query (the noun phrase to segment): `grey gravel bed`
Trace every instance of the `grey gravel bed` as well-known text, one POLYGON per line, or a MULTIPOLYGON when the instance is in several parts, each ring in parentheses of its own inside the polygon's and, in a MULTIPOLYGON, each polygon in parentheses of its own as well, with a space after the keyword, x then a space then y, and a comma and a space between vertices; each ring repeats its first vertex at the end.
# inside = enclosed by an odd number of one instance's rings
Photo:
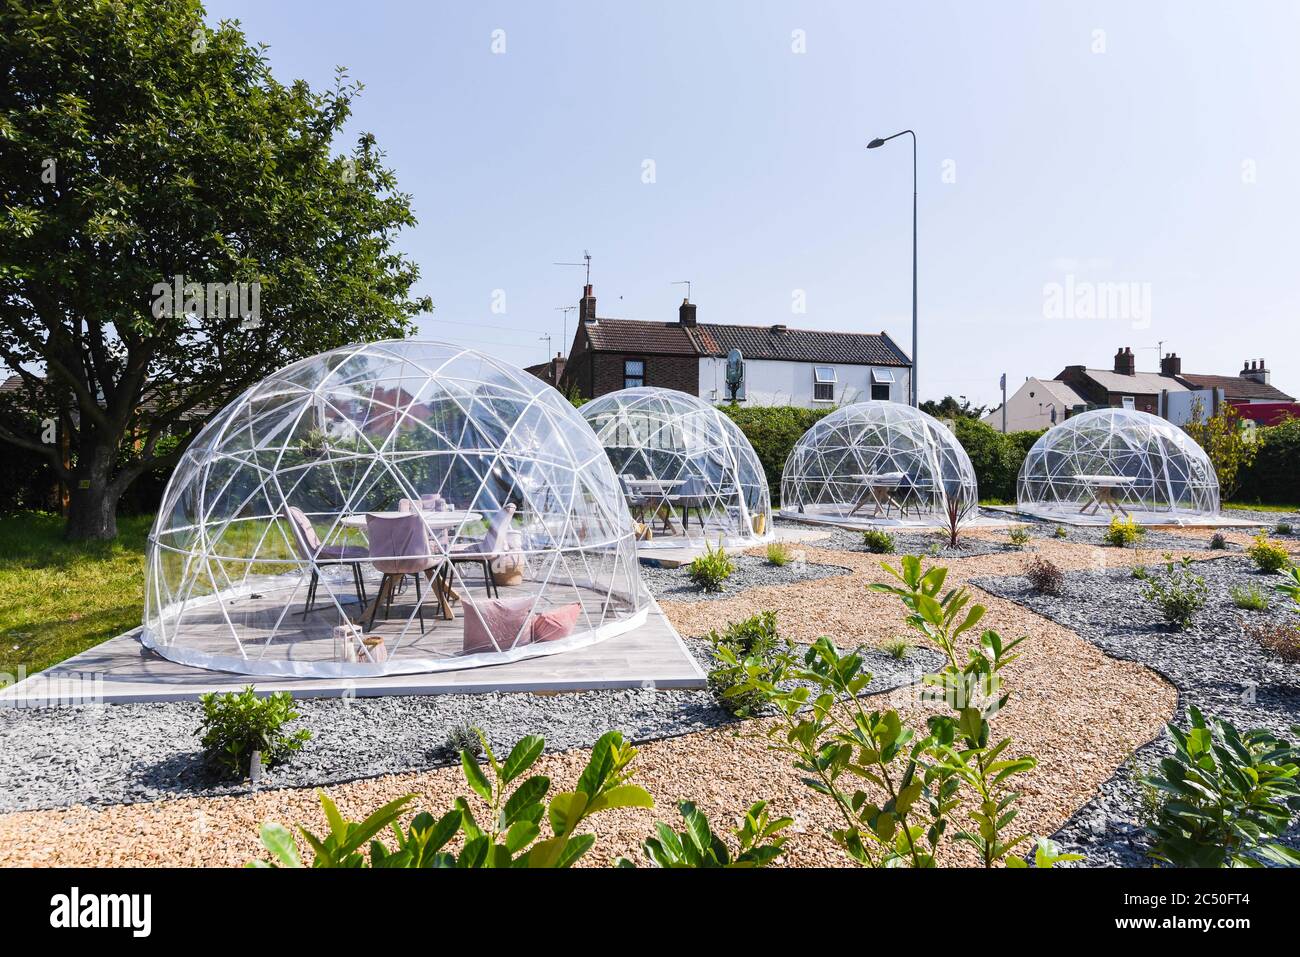
MULTIPOLYGON (((1113 657, 1138 662, 1164 675, 1180 692, 1176 723, 1186 727, 1188 705, 1194 705, 1207 715, 1229 719, 1239 730, 1262 728, 1293 738, 1290 728, 1300 722, 1300 665, 1283 661, 1260 647, 1244 631, 1248 625, 1267 621, 1300 623, 1290 599, 1272 593, 1270 609, 1259 613, 1235 608, 1230 597, 1229 587, 1252 585, 1268 592, 1281 577, 1257 573, 1246 558, 1232 556, 1192 564, 1209 588, 1207 603, 1192 628, 1182 632, 1168 631, 1159 613, 1142 595, 1143 584, 1126 569, 1067 572, 1061 596, 1035 595, 1023 577, 978 579, 973 583, 998 596, 1015 601, 1077 632, 1113 657)), ((1172 749, 1166 732, 1138 750, 1054 837, 1065 847, 1086 855, 1087 866, 1148 866, 1142 824, 1145 789, 1138 779, 1152 770, 1172 749)), ((1300 848, 1300 821, 1287 836, 1286 842, 1300 848)))
MULTIPOLYGON (((653 594, 659 599, 683 602, 716 600, 731 597, 746 589, 763 586, 791 584, 847 574, 851 569, 836 565, 793 562, 784 566, 771 565, 763 558, 743 554, 732 557, 736 569, 721 592, 707 592, 691 583, 688 566, 671 569, 642 565, 642 579, 653 594)), ((791 552, 798 552, 800 548, 798 544, 791 544, 791 552)))
MULTIPOLYGON (((592 745, 606 731, 617 728, 633 741, 659 740, 734 722, 707 690, 689 691, 634 689, 549 695, 491 694, 300 700, 301 719, 288 727, 308 727, 314 736, 290 761, 265 774, 261 787, 298 787, 333 784, 358 778, 444 766, 458 760, 444 745, 449 731, 460 723, 481 727, 494 749, 502 752, 527 733, 543 734, 551 752, 592 745)), ((198 703, 183 702, 0 710, 0 813, 84 804, 98 806, 183 797, 249 793, 249 784, 217 781, 202 758, 197 731, 201 713, 198 703)), ((902 662, 875 648, 863 652, 874 678, 868 690, 873 695, 919 680, 924 670, 937 664, 932 652, 913 648, 902 662)), ((688 639, 687 645, 707 670, 709 650, 706 642, 688 639)))

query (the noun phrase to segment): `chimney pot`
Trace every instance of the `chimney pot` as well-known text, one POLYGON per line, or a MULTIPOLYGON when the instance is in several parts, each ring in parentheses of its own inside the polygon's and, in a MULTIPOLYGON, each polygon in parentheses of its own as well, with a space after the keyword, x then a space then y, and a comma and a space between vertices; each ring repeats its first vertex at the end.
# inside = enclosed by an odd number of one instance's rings
POLYGON ((689 327, 693 327, 697 325, 696 312, 696 304, 690 303, 688 299, 684 298, 679 308, 679 322, 682 326, 689 327))
POLYGON ((584 286, 583 295, 579 303, 579 319, 580 323, 594 323, 596 320, 596 301, 591 283, 584 286))

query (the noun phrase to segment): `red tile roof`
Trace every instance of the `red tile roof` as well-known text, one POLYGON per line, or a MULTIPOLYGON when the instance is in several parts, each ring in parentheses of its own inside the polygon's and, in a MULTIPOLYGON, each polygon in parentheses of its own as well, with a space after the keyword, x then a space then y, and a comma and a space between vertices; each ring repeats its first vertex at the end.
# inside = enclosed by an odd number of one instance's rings
POLYGON ((599 317, 596 322, 586 324, 585 328, 591 340, 593 349, 598 352, 638 352, 663 355, 695 355, 699 352, 684 326, 676 322, 667 323, 599 317))
POLYGON ((1227 376, 1186 373, 1178 377, 1193 388, 1204 389, 1223 388, 1227 399, 1245 399, 1275 402, 1292 402, 1295 398, 1270 385, 1239 376, 1227 376))
POLYGON ((831 363, 906 367, 911 365, 909 358, 885 333, 873 334, 786 328, 782 326, 759 326, 700 323, 694 330, 704 355, 723 357, 733 348, 738 348, 746 359, 766 359, 813 363, 831 363))

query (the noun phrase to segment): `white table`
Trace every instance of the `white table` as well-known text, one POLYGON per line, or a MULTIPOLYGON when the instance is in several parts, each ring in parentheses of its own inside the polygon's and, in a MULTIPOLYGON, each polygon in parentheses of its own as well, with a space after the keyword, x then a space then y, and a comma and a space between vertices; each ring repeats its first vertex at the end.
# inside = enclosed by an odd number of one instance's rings
POLYGON ((883 505, 887 515, 891 505, 898 506, 901 515, 905 513, 905 504, 896 501, 890 491, 901 486, 907 477, 905 473, 899 472, 869 474, 851 474, 847 478, 860 484, 862 488, 849 515, 854 515, 870 501, 874 504, 873 517, 879 515, 883 505))
POLYGON ((1074 476, 1074 480, 1083 485, 1090 498, 1080 509, 1080 514, 1087 514, 1089 507, 1095 515, 1103 504, 1113 513, 1117 510, 1125 515, 1129 514, 1116 496, 1116 490, 1133 486, 1137 481, 1136 477, 1127 476, 1085 474, 1074 476))

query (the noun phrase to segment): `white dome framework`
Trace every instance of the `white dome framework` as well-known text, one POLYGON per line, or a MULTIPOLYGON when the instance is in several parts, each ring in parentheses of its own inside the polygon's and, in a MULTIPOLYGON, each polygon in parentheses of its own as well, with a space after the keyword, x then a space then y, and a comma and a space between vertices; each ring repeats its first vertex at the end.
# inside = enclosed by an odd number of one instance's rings
POLYGON ((573 407, 541 380, 483 354, 444 343, 399 340, 348 346, 297 362, 253 386, 214 417, 188 448, 171 479, 149 540, 143 644, 180 663, 248 674, 330 677, 450 670, 561 652, 601 640, 644 623, 650 602, 639 577, 632 524, 606 455, 573 407))
POLYGON ((887 401, 872 400, 844 406, 815 423, 796 444, 787 459, 782 475, 781 514, 798 520, 867 527, 880 525, 925 527, 948 524, 950 510, 960 525, 978 514, 978 486, 972 463, 953 433, 941 422, 911 406, 887 401))
POLYGON ((638 526, 640 548, 724 543, 732 547, 769 541, 773 535, 767 478, 756 453, 737 425, 721 411, 699 398, 676 390, 642 387, 605 394, 580 408, 608 457, 638 526))
POLYGON ((1090 410, 1065 420, 1041 436, 1026 456, 1017 481, 1017 507, 1021 512, 1046 518, 1087 524, 1108 523, 1113 515, 1132 517, 1137 523, 1156 524, 1212 521, 1219 513, 1220 497, 1216 473, 1206 453, 1184 430, 1153 414, 1120 408, 1090 410))

